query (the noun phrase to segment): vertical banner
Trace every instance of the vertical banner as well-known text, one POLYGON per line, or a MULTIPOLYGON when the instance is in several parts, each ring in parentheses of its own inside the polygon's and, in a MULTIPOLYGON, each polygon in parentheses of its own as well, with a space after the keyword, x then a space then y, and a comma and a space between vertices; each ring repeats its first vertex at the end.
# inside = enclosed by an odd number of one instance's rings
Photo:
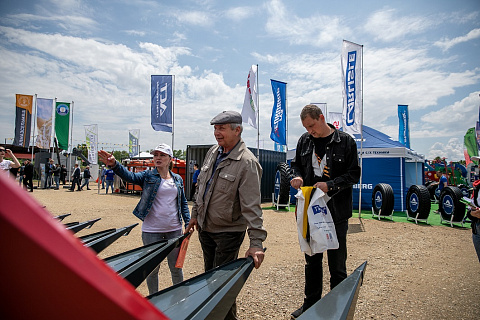
POLYGON ((363 106, 362 95, 362 72, 363 74, 362 65, 363 65, 362 46, 344 40, 343 42, 341 63, 342 67, 342 78, 343 106, 342 121, 343 131, 352 134, 361 134, 363 106))
POLYGON ((55 113, 55 132, 57 139, 59 148, 64 150, 68 150, 69 143, 70 121, 70 103, 60 102, 56 102, 55 113))
POLYGON ((406 147, 410 149, 409 132, 409 122, 408 105, 398 105, 399 130, 399 142, 406 146, 406 147))
POLYGON ((152 128, 156 131, 173 132, 173 75, 151 75, 151 122, 152 128))
POLYGON ((242 121, 251 125, 252 127, 257 128, 257 115, 258 111, 257 100, 257 94, 256 79, 257 67, 256 65, 252 65, 249 72, 247 79, 247 84, 242 111, 241 113, 242 117, 242 121))
POLYGON ((274 141, 281 145, 286 145, 286 87, 286 83, 274 80, 271 80, 272 90, 274 98, 274 102, 271 119, 271 131, 270 138, 274 141))
POLYGON ((476 122, 475 133, 477 147, 477 151, 480 150, 480 122, 478 121, 476 122))
POLYGON ((467 154, 470 158, 473 156, 478 156, 478 149, 475 128, 473 127, 468 129, 464 137, 464 144, 466 148, 467 152, 467 154))
POLYGON ((97 164, 98 162, 98 152, 97 148, 98 144, 98 128, 96 124, 92 124, 94 125, 85 125, 86 143, 88 154, 88 161, 92 163, 93 164, 97 164))
POLYGON ((342 113, 338 112, 330 112, 328 113, 329 117, 329 123, 331 123, 337 130, 341 128, 342 126, 342 113))
POLYGON ((36 98, 37 108, 37 131, 38 133, 36 141, 36 147, 44 149, 49 149, 51 145, 52 131, 52 123, 53 119, 52 118, 53 104, 54 100, 50 99, 36 98))
POLYGON ((135 156, 139 154, 140 153, 139 146, 139 140, 140 130, 138 129, 134 129, 129 131, 129 156, 130 158, 135 156))
POLYGON ((326 122, 329 122, 328 115, 327 103, 310 103, 310 104, 318 106, 321 110, 323 115, 324 115, 326 122))
POLYGON ((13 145, 18 146, 25 147, 29 147, 31 128, 32 107, 33 101, 33 95, 26 95, 16 94, 16 110, 15 133, 13 145))

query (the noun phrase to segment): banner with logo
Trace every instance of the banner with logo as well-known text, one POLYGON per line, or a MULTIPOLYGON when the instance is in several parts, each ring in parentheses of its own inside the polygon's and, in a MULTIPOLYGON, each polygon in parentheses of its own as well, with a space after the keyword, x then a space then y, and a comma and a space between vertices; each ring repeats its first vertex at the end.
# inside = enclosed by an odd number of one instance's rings
POLYGON ((251 125, 252 127, 257 128, 257 115, 258 111, 257 100, 257 94, 256 79, 257 67, 256 65, 252 65, 249 72, 247 79, 247 84, 242 111, 241 116, 242 114, 242 121, 251 125))
POLYGON ((51 146, 51 141, 53 128, 52 123, 53 119, 52 118, 53 104, 54 100, 50 99, 36 98, 37 112, 37 132, 36 147, 44 149, 49 149, 51 146))
POLYGON ((129 131, 129 156, 130 158, 135 156, 139 154, 140 153, 139 146, 139 140, 140 130, 138 129, 134 129, 129 131))
POLYGON ((173 75, 151 75, 151 122, 152 128, 156 131, 173 132, 173 75))
POLYGON ((32 109, 33 99, 33 95, 26 95, 16 94, 16 112, 15 131, 15 135, 13 145, 18 146, 25 147, 29 147, 31 128, 32 109))
POLYGON ((92 163, 93 164, 97 164, 98 162, 98 126, 95 124, 91 125, 85 125, 86 142, 88 157, 88 161, 92 163))
POLYGON ((70 117, 70 103, 60 102, 56 102, 55 113, 55 132, 59 148, 64 150, 68 150, 69 143, 70 117))
POLYGON ((323 115, 324 115, 326 122, 329 122, 328 118, 328 114, 327 103, 311 103, 309 104, 315 105, 321 109, 323 115))
POLYGON ((343 106, 342 121, 343 131, 352 134, 361 134, 363 106, 362 97, 363 83, 362 85, 363 62, 363 46, 344 40, 343 42, 341 63, 342 69, 342 78, 343 106))
POLYGON ((464 144, 466 148, 468 156, 471 158, 473 156, 478 156, 478 151, 477 140, 476 136, 475 129, 474 127, 468 129, 464 137, 464 144))
POLYGON ((272 90, 274 98, 274 102, 271 119, 271 131, 270 138, 274 141, 281 145, 286 145, 286 119, 287 115, 286 110, 286 83, 274 80, 271 80, 272 90))
POLYGON ((342 126, 342 113, 340 112, 329 112, 328 115, 329 123, 331 123, 337 130, 341 128, 342 126))
POLYGON ((399 130, 399 142, 406 146, 406 147, 410 149, 409 128, 409 122, 408 105, 398 105, 399 130))

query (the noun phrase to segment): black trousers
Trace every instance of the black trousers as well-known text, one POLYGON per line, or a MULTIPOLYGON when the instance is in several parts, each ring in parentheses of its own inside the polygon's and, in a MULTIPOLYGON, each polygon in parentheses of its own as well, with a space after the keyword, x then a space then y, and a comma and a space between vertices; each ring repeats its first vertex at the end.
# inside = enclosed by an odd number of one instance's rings
MULTIPOLYGON (((305 297, 303 307, 304 311, 313 305, 322 297, 323 281, 323 266, 322 262, 323 258, 323 253, 318 253, 311 256, 305 255, 306 264, 305 267, 305 297)), ((339 244, 339 248, 334 250, 327 250, 328 265, 330 274, 330 289, 332 289, 347 277, 346 263, 347 255, 346 237, 348 229, 348 220, 335 225, 336 231, 339 244)))
POLYGON ((33 191, 33 178, 31 177, 25 177, 23 180, 23 185, 25 189, 30 189, 30 191, 33 191))
POLYGON ((80 190, 80 180, 77 178, 73 178, 70 190, 74 191, 73 190, 75 189, 75 184, 77 184, 77 190, 80 190))
MULTIPOLYGON (((204 258, 204 264, 205 272, 226 263, 237 259, 240 247, 245 237, 245 231, 241 232, 230 232, 212 233, 199 230, 199 236, 204 258)), ((238 319, 236 315, 236 303, 235 301, 225 318, 225 320, 231 320, 238 319)))

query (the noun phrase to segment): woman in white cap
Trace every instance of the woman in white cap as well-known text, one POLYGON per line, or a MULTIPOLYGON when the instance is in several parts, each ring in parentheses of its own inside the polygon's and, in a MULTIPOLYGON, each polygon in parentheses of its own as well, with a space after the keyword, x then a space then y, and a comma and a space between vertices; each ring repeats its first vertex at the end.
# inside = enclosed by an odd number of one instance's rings
MULTIPOLYGON (((132 213, 143 221, 142 228, 142 239, 145 245, 158 241, 171 239, 179 237, 183 234, 182 227, 182 219, 186 228, 190 220, 190 215, 184 191, 184 185, 181 176, 171 171, 173 152, 168 144, 159 144, 152 152, 155 169, 134 173, 129 171, 117 161, 112 154, 102 150, 98 153, 101 160, 124 180, 141 186, 143 190, 141 199, 132 213)), ((180 247, 173 250, 167 257, 173 284, 176 284, 183 281, 183 272, 181 268, 176 268, 175 265, 180 247)), ((158 291, 158 267, 146 278, 150 295, 158 291)))

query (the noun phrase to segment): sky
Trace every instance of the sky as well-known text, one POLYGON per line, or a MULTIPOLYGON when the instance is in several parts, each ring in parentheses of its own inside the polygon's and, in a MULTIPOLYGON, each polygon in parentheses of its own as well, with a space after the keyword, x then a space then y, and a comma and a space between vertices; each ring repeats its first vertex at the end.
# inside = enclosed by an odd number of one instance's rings
MULTIPOLYGON (((294 1, 280 0, 255 1, 185 0, 166 1, 136 0, 111 1, 101 0, 1 0, 0 5, 0 140, 12 144, 15 124, 15 94, 26 94, 68 102, 73 101, 73 144, 85 143, 85 125, 98 124, 99 147, 108 150, 128 150, 128 130, 139 129, 141 150, 148 150, 163 142, 172 144, 172 134, 154 131, 150 123, 150 75, 175 75, 173 148, 185 150, 187 145, 215 144, 210 120, 222 110, 242 110, 249 67, 258 64, 258 83, 260 114, 259 139, 261 148, 273 150, 273 142, 270 137, 273 97, 270 79, 287 82, 288 149, 295 149, 298 138, 305 132, 299 117, 302 107, 313 102, 327 103, 328 112, 342 112, 341 48, 343 39, 363 45, 364 62, 363 123, 398 140, 398 104, 409 105, 411 148, 429 159, 439 156, 455 162, 463 158, 463 138, 467 129, 474 126, 478 119, 480 100, 480 2, 476 0, 329 1, 317 0, 294 1)), ((242 137, 248 146, 256 147, 257 130, 245 123, 242 137)))

